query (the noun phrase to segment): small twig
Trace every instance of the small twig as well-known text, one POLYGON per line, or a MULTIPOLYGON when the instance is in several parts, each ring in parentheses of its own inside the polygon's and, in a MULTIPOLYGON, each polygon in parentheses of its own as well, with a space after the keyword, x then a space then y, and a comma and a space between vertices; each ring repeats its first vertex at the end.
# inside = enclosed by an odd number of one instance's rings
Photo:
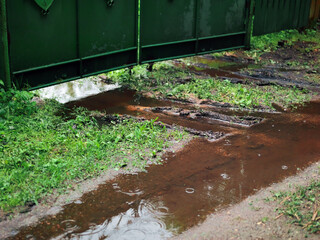
POLYGON ((299 222, 301 220, 297 214, 296 212, 294 215, 297 219, 299 222))
POLYGON ((317 219, 318 212, 317 208, 317 204, 315 204, 314 207, 313 216, 312 217, 312 221, 315 221, 316 217, 317 219))
POLYGON ((278 219, 284 215, 282 212, 281 214, 276 217, 275 220, 278 219))
POLYGON ((286 201, 290 199, 290 196, 287 196, 287 197, 283 199, 280 203, 281 205, 286 201))
POLYGON ((302 228, 304 229, 308 227, 311 223, 312 222, 308 222, 310 223, 304 224, 302 228))

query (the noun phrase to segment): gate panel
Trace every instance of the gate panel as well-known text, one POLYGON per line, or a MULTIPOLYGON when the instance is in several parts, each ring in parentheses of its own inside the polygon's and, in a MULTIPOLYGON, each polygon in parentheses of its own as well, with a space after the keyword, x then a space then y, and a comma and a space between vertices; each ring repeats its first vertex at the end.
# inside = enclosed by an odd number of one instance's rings
POLYGON ((283 30, 303 27, 308 25, 308 18, 311 4, 311 0, 256 0, 256 6, 254 24, 254 35, 261 35, 269 33, 276 32, 283 30))
POLYGON ((246 6, 247 0, 199 0, 199 17, 198 38, 199 40, 197 52, 201 53, 232 48, 244 47, 244 44, 246 32, 246 25, 247 11, 246 6))
POLYGON ((82 60, 82 67, 83 75, 104 71, 107 69, 113 69, 122 66, 124 67, 136 64, 137 60, 137 8, 138 0, 113 1, 99 0, 79 0, 79 53, 82 60))
POLYGON ((11 60, 11 68, 15 84, 19 86, 26 85, 34 86, 60 80, 61 79, 72 78, 79 75, 76 62, 77 58, 77 42, 76 7, 76 0, 67 0, 69 1, 58 0, 54 1, 47 13, 43 10, 32 0, 9 0, 7 3, 9 40, 9 44, 11 60), (67 62, 65 68, 60 64, 63 62, 67 62), (52 64, 52 68, 48 67, 52 64))
POLYGON ((245 46, 246 26, 246 22, 248 15, 247 3, 251 1, 245 0, 156 0, 152 1, 146 0, 141 0, 141 44, 142 42, 141 53, 142 63, 160 60, 192 55, 220 50, 239 48, 245 46))
POLYGON ((7 0, 8 6, 8 17, 12 73, 15 84, 19 87, 27 86, 32 87, 57 83, 71 80, 122 67, 133 65, 137 63, 137 25, 138 19, 137 0, 118 1, 96 0, 54 0, 48 11, 43 10, 34 0, 7 0))
POLYGON ((196 32, 195 34, 197 8, 196 7, 196 0, 141 0, 141 58, 142 62, 149 62, 149 61, 165 59, 194 54, 196 50, 196 32))

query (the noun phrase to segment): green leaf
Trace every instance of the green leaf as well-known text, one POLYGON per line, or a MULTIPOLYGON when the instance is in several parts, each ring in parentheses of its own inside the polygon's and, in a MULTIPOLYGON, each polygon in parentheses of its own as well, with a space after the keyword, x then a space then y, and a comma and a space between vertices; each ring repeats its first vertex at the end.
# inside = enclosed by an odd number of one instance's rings
POLYGON ((50 7, 52 4, 54 0, 34 0, 37 4, 37 5, 43 9, 43 10, 47 11, 50 7))

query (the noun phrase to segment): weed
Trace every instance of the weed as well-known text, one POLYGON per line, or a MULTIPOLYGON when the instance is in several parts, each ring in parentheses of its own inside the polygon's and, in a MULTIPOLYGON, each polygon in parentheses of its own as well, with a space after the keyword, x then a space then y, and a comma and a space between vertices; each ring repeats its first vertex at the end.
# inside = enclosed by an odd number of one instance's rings
POLYGON ((147 72, 144 67, 140 67, 134 68, 134 73, 131 77, 123 70, 111 73, 109 76, 113 81, 138 91, 153 92, 155 97, 175 98, 185 100, 195 97, 199 99, 210 99, 219 102, 226 102, 240 107, 253 109, 258 106, 268 107, 272 108, 272 103, 276 102, 286 107, 288 107, 294 104, 299 104, 309 100, 310 98, 306 92, 295 88, 291 89, 278 86, 269 86, 259 87, 252 85, 234 84, 227 80, 221 80, 210 78, 202 78, 178 68, 167 62, 159 64, 154 64, 154 72, 147 72))
POLYGON ((302 227, 311 233, 320 233, 320 201, 319 203, 320 195, 320 181, 313 182, 313 183, 306 187, 298 187, 296 191, 292 192, 278 192, 274 194, 274 199, 278 200, 281 206, 278 210, 279 214, 287 215, 291 220, 289 221, 294 224, 298 225, 302 227))
POLYGON ((54 189, 62 190, 72 186, 72 183, 95 176, 107 169, 118 169, 124 166, 142 168, 146 166, 149 161, 156 162, 160 160, 159 152, 170 145, 171 140, 177 140, 184 137, 184 133, 176 131, 169 131, 165 128, 155 125, 155 121, 137 122, 131 119, 124 120, 109 124, 100 126, 90 112, 82 108, 76 108, 68 118, 63 116, 64 106, 54 101, 47 101, 44 106, 39 107, 31 100, 33 95, 28 92, 11 90, 7 92, 0 89, 1 104, 0 124, 0 209, 9 210, 17 206, 21 206, 28 202, 38 203, 43 197, 53 192, 54 189))
MULTIPOLYGON (((253 37, 252 42, 252 48, 250 51, 246 51, 246 54, 250 57, 254 59, 258 62, 260 61, 260 56, 264 53, 274 51, 281 47, 285 47, 289 48, 293 46, 297 41, 306 42, 310 42, 315 43, 311 46, 306 48, 301 48, 302 53, 309 53, 314 51, 318 51, 320 44, 320 32, 312 29, 307 29, 304 33, 300 33, 296 30, 287 30, 275 33, 268 34, 260 36, 253 37)), ((296 66, 297 63, 293 63, 293 66, 296 66)), ((271 64, 277 64, 275 62, 271 64)))
POLYGON ((152 72, 147 72, 147 65, 142 65, 134 67, 131 76, 127 70, 121 70, 115 71, 108 73, 107 77, 114 82, 126 87, 139 91, 153 91, 151 92, 163 91, 163 90, 171 87, 178 82, 191 75, 188 71, 182 69, 176 68, 172 65, 170 61, 155 64, 152 72))

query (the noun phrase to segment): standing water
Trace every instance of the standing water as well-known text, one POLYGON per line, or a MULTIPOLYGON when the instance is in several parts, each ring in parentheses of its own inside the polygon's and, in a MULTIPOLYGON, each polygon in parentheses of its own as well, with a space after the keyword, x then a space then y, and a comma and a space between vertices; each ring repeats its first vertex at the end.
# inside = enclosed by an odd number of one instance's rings
POLYGON ((123 92, 115 90, 70 103, 69 106, 83 106, 93 110, 106 110, 111 113, 123 113, 153 118, 157 117, 165 123, 187 126, 199 130, 225 131, 229 134, 214 143, 202 138, 197 138, 193 140, 182 150, 176 153, 170 153, 164 156, 164 165, 152 165, 144 172, 120 175, 114 179, 100 186, 97 190, 87 193, 79 200, 65 206, 59 214, 47 217, 35 225, 21 229, 12 239, 166 239, 187 229, 203 221, 208 215, 231 205, 239 202, 260 189, 291 175, 315 162, 320 159, 320 102, 313 102, 296 112, 292 113, 276 113, 262 114, 265 120, 258 124, 251 127, 227 126, 216 122, 194 121, 181 116, 169 116, 159 113, 141 110, 156 106, 169 106, 174 104, 169 102, 164 102, 138 97, 132 92, 123 92))

